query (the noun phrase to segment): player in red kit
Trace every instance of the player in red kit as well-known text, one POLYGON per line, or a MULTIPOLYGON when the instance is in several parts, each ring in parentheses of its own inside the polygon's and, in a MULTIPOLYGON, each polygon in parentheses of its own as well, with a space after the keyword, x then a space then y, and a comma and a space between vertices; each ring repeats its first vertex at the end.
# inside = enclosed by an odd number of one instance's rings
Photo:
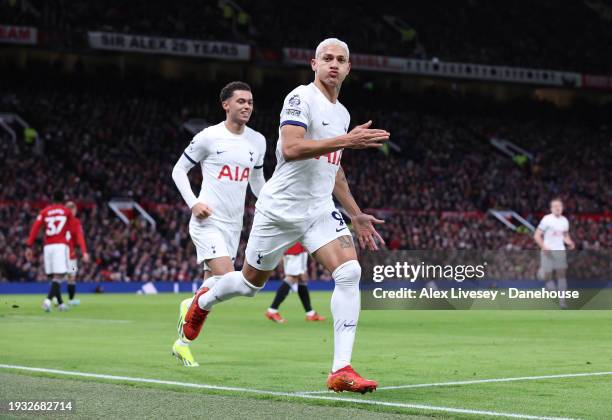
POLYGON ((75 299, 76 289, 76 276, 78 269, 76 250, 76 246, 80 247, 83 262, 88 263, 89 261, 89 255, 87 251, 86 245, 81 222, 77 217, 77 207, 75 203, 71 201, 67 201, 66 206, 72 213, 74 217, 71 225, 69 229, 69 262, 67 280, 67 285, 69 297, 69 305, 76 306, 80 304, 80 301, 75 299))
POLYGON ((51 308, 51 299, 56 297, 60 311, 67 310, 63 302, 60 289, 60 283, 66 276, 68 272, 69 260, 69 230, 73 223, 74 216, 70 210, 62 204, 64 200, 64 194, 60 191, 56 191, 53 195, 53 199, 54 203, 44 208, 37 217, 31 229, 27 244, 26 256, 30 261, 33 257, 33 252, 32 248, 41 227, 45 227, 44 234, 44 260, 45 272, 51 281, 49 292, 47 297, 43 303, 43 309, 48 312, 51 308))
POLYGON ((325 317, 320 316, 311 306, 309 290, 307 285, 308 281, 307 269, 308 253, 301 243, 298 242, 285 251, 283 259, 285 278, 277 290, 275 297, 265 316, 272 321, 279 323, 286 323, 286 319, 282 318, 278 309, 292 289, 297 292, 306 313, 306 321, 324 321, 325 317))

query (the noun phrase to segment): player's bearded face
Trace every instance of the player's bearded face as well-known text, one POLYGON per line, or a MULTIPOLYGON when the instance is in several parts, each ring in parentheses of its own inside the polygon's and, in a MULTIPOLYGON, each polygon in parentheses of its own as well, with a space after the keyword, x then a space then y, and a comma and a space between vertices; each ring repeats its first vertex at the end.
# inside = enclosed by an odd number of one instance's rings
POLYGON ((312 68, 315 72, 317 78, 327 85, 340 86, 350 71, 350 64, 348 55, 346 50, 340 46, 336 45, 331 45, 322 50, 319 55, 311 62, 312 68))
POLYGON ((253 110, 253 99, 251 91, 236 90, 231 97, 222 104, 224 109, 229 115, 232 120, 239 123, 246 124, 249 120, 253 110))

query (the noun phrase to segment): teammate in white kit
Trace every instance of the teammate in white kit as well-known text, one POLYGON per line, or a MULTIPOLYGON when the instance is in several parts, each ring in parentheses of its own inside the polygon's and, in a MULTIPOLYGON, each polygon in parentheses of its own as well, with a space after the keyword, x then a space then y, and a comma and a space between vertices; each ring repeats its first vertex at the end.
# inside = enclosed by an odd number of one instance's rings
MULTIPOLYGON (((242 228, 247 184, 250 184, 252 191, 257 197, 265 182, 263 171, 263 164, 266 148, 265 136, 246 126, 253 111, 253 99, 250 86, 242 82, 231 82, 221 90, 220 97, 221 104, 226 113, 226 120, 216 125, 208 127, 197 134, 183 153, 173 169, 172 176, 183 198, 192 211, 189 229, 190 235, 196 248, 198 264, 202 265, 205 273, 203 287, 211 288, 221 275, 235 270, 233 262, 236 255, 242 228), (194 195, 187 175, 188 171, 198 163, 201 167, 203 179, 199 197, 194 195)), ((198 366, 194 359, 188 346, 189 340, 182 335, 182 323, 192 298, 182 301, 179 318, 179 337, 173 346, 173 354, 187 366, 198 366)))
POLYGON ((360 149, 380 147, 389 137, 388 131, 370 128, 371 121, 356 127, 348 133, 350 114, 338 100, 341 85, 350 69, 348 45, 337 39, 327 39, 318 46, 311 66, 316 75, 314 83, 298 87, 286 96, 280 118, 279 138, 276 153, 278 162, 274 174, 261 190, 256 206, 256 211, 246 250, 246 260, 242 270, 226 274, 209 290, 205 288, 198 291, 186 315, 182 331, 188 340, 197 337, 213 305, 237 296, 254 296, 263 286, 281 258, 284 251, 296 241, 300 241, 312 256, 332 273, 335 283, 331 306, 334 323, 334 361, 327 385, 335 391, 370 392, 377 388, 377 383, 363 378, 352 369, 350 362, 360 308, 359 284, 361 269, 348 227, 333 202, 332 193, 348 213, 361 246, 374 250, 378 249, 376 241, 384 243, 372 224, 384 222, 362 212, 350 192, 347 180, 340 165, 342 150, 346 148, 360 149))
MULTIPOLYGON (((556 198, 550 201, 550 207, 551 213, 543 217, 535 231, 534 238, 541 250, 540 261, 540 273, 549 290, 556 290, 563 291, 567 290, 567 280, 566 276, 567 264, 565 249, 567 245, 570 250, 574 249, 575 245, 569 234, 569 223, 566 217, 562 215, 563 211, 563 204, 561 198, 556 198), (553 272, 556 272, 557 280, 557 285, 553 279, 553 272)), ((560 297, 560 305, 563 309, 566 307, 565 299, 560 297)))

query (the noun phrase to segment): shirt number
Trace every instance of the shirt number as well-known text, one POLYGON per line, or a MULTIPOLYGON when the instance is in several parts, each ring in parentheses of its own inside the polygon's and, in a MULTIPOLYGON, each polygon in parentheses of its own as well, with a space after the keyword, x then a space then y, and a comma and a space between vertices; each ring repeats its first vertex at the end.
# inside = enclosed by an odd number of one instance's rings
POLYGON ((67 220, 67 216, 49 216, 44 219, 47 225, 46 232, 45 232, 47 236, 53 236, 59 234, 62 230, 67 220))

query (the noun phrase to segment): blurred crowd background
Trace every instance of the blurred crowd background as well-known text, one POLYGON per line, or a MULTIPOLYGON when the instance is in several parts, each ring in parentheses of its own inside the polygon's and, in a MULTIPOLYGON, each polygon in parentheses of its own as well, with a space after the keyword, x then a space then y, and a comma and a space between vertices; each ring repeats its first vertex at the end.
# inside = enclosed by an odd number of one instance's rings
MULTIPOLYGON (((359 205, 387 221, 379 229, 390 250, 532 250, 536 248, 528 229, 510 230, 487 212, 491 209, 516 211, 536 226, 553 196, 563 198, 573 237, 579 250, 604 250, 612 247, 611 203, 612 134, 610 105, 578 100, 563 108, 524 92, 499 101, 491 95, 467 92, 451 82, 444 87, 389 89, 384 74, 371 76, 358 73, 348 81, 339 98, 351 112, 352 126, 373 119, 374 125, 391 131, 393 146, 379 150, 343 152, 342 164, 359 205), (532 153, 533 159, 511 159, 490 144, 493 137, 508 140, 532 153)), ((82 265, 79 277, 85 281, 189 281, 201 275, 188 232, 189 213, 170 177, 172 167, 192 137, 183 127, 192 118, 201 118, 213 124, 224 118, 217 100, 220 87, 231 80, 218 75, 207 81, 179 80, 127 72, 86 72, 79 58, 68 74, 59 58, 24 67, 4 59, 1 71, 0 112, 16 113, 37 129, 37 142, 13 144, 0 135, 0 281, 45 280, 40 246, 35 261, 26 261, 24 243, 35 216, 57 188, 78 204, 92 263, 82 265), (113 197, 133 198, 157 221, 154 230, 139 216, 126 225, 107 206, 113 197)), ((84 32, 99 30, 242 42, 259 47, 249 66, 257 66, 261 57, 279 57, 283 46, 312 48, 329 33, 330 18, 354 51, 392 56, 607 73, 612 69, 611 5, 601 1, 560 3, 546 0, 533 3, 507 1, 503 12, 498 5, 484 0, 412 2, 398 8, 384 2, 374 10, 368 1, 311 2, 284 7, 253 1, 187 1, 168 4, 159 2, 0 0, 0 23, 32 25, 44 30, 46 48, 68 54, 85 54, 84 32)), ((249 125, 265 135, 268 146, 264 171, 268 179, 274 170, 279 114, 284 96, 309 74, 276 78, 277 66, 271 65, 270 75, 253 84, 256 109, 249 125)), ((249 193, 237 266, 241 265, 256 198, 249 193)), ((329 280, 329 274, 311 260, 309 277, 329 280)), ((197 167, 189 174, 197 194, 201 176, 197 167)))

